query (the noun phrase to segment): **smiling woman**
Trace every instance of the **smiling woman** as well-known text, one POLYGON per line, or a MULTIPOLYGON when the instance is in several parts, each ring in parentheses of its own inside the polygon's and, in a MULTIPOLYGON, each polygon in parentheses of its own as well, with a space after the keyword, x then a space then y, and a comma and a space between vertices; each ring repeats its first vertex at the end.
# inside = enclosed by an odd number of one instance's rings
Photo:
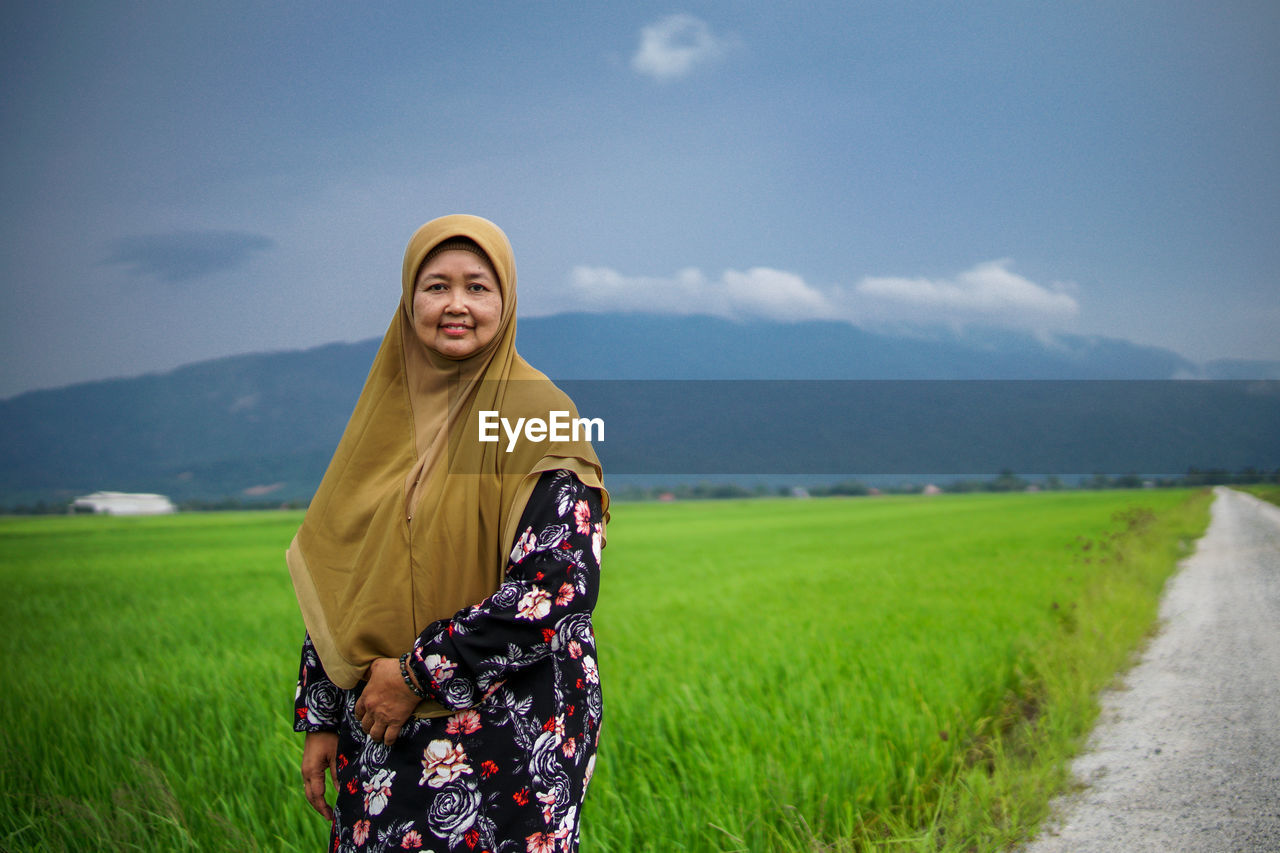
POLYGON ((456 359, 469 357, 487 345, 497 332, 502 312, 502 302, 497 275, 483 250, 473 240, 456 238, 440 243, 425 259, 418 274, 413 299, 414 330, 419 340, 425 347, 446 358, 456 359))
POLYGON ((591 442, 573 435, 517 443, 505 453, 474 435, 477 413, 502 411, 523 420, 552 410, 576 418, 573 402, 515 352, 515 266, 505 235, 490 222, 473 216, 449 216, 427 223, 413 236, 404 256, 401 301, 337 450, 287 556, 307 630, 295 697, 295 730, 307 733, 301 770, 308 800, 332 825, 332 849, 389 849, 573 851, 577 848, 579 810, 593 771, 603 709, 592 626, 608 501, 591 442), (337 792, 332 807, 325 798, 327 771, 337 792))

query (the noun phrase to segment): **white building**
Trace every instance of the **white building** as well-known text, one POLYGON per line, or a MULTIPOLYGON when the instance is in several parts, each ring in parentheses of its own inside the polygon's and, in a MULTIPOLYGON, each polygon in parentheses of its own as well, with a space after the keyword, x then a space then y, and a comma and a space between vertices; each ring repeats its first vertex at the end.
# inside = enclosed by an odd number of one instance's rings
POLYGON ((166 496, 157 494, 112 492, 100 491, 92 494, 76 498, 71 505, 69 512, 117 515, 146 515, 167 514, 175 512, 176 508, 166 496))

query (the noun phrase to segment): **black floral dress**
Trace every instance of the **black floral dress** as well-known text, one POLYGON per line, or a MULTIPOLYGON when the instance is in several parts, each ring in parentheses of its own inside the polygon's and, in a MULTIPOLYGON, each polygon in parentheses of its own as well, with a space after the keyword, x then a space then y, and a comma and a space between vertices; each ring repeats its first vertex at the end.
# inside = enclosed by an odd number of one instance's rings
POLYGON ((503 584, 484 601, 427 627, 415 642, 410 658, 417 680, 429 697, 456 711, 451 716, 409 720, 391 748, 364 735, 353 710, 364 683, 349 691, 338 688, 327 678, 308 637, 304 642, 295 703, 295 731, 337 731, 338 792, 331 835, 332 851, 426 850, 479 852, 562 853, 578 850, 578 811, 592 774, 603 711, 591 615, 597 597, 602 529, 600 494, 567 471, 544 472, 524 511, 503 584))

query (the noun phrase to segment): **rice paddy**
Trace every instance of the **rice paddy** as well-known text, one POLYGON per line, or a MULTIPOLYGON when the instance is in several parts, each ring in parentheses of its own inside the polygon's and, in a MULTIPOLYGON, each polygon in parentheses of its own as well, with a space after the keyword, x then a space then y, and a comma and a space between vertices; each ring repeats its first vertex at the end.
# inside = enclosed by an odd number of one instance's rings
MULTIPOLYGON (((1207 523, 1207 493, 1132 491, 615 505, 596 620, 606 705, 602 750, 583 814, 584 851, 681 851, 1000 850, 1021 839, 1041 819, 1097 709, 1093 699, 1151 630, 1161 585, 1207 523)), ((299 513, 240 513, 137 518, 72 517, 0 519, 0 554, 3 759, 0 763, 0 850, 323 850, 328 829, 304 802, 298 769, 302 738, 291 731, 291 705, 302 626, 282 558, 299 513)))

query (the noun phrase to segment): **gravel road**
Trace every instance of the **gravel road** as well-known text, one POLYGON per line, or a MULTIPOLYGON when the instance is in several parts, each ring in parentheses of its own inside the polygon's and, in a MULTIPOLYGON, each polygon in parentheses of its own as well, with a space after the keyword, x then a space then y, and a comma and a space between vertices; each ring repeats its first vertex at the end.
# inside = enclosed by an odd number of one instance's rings
POLYGON ((1208 532, 1166 588, 1161 607, 1162 628, 1135 668, 1124 676, 1124 687, 1104 695, 1102 716, 1086 750, 1072 766, 1084 790, 1054 802, 1055 817, 1023 853, 1093 853, 1097 851, 1218 853, 1222 851, 1280 851, 1280 509, 1240 492, 1218 488, 1208 532))

